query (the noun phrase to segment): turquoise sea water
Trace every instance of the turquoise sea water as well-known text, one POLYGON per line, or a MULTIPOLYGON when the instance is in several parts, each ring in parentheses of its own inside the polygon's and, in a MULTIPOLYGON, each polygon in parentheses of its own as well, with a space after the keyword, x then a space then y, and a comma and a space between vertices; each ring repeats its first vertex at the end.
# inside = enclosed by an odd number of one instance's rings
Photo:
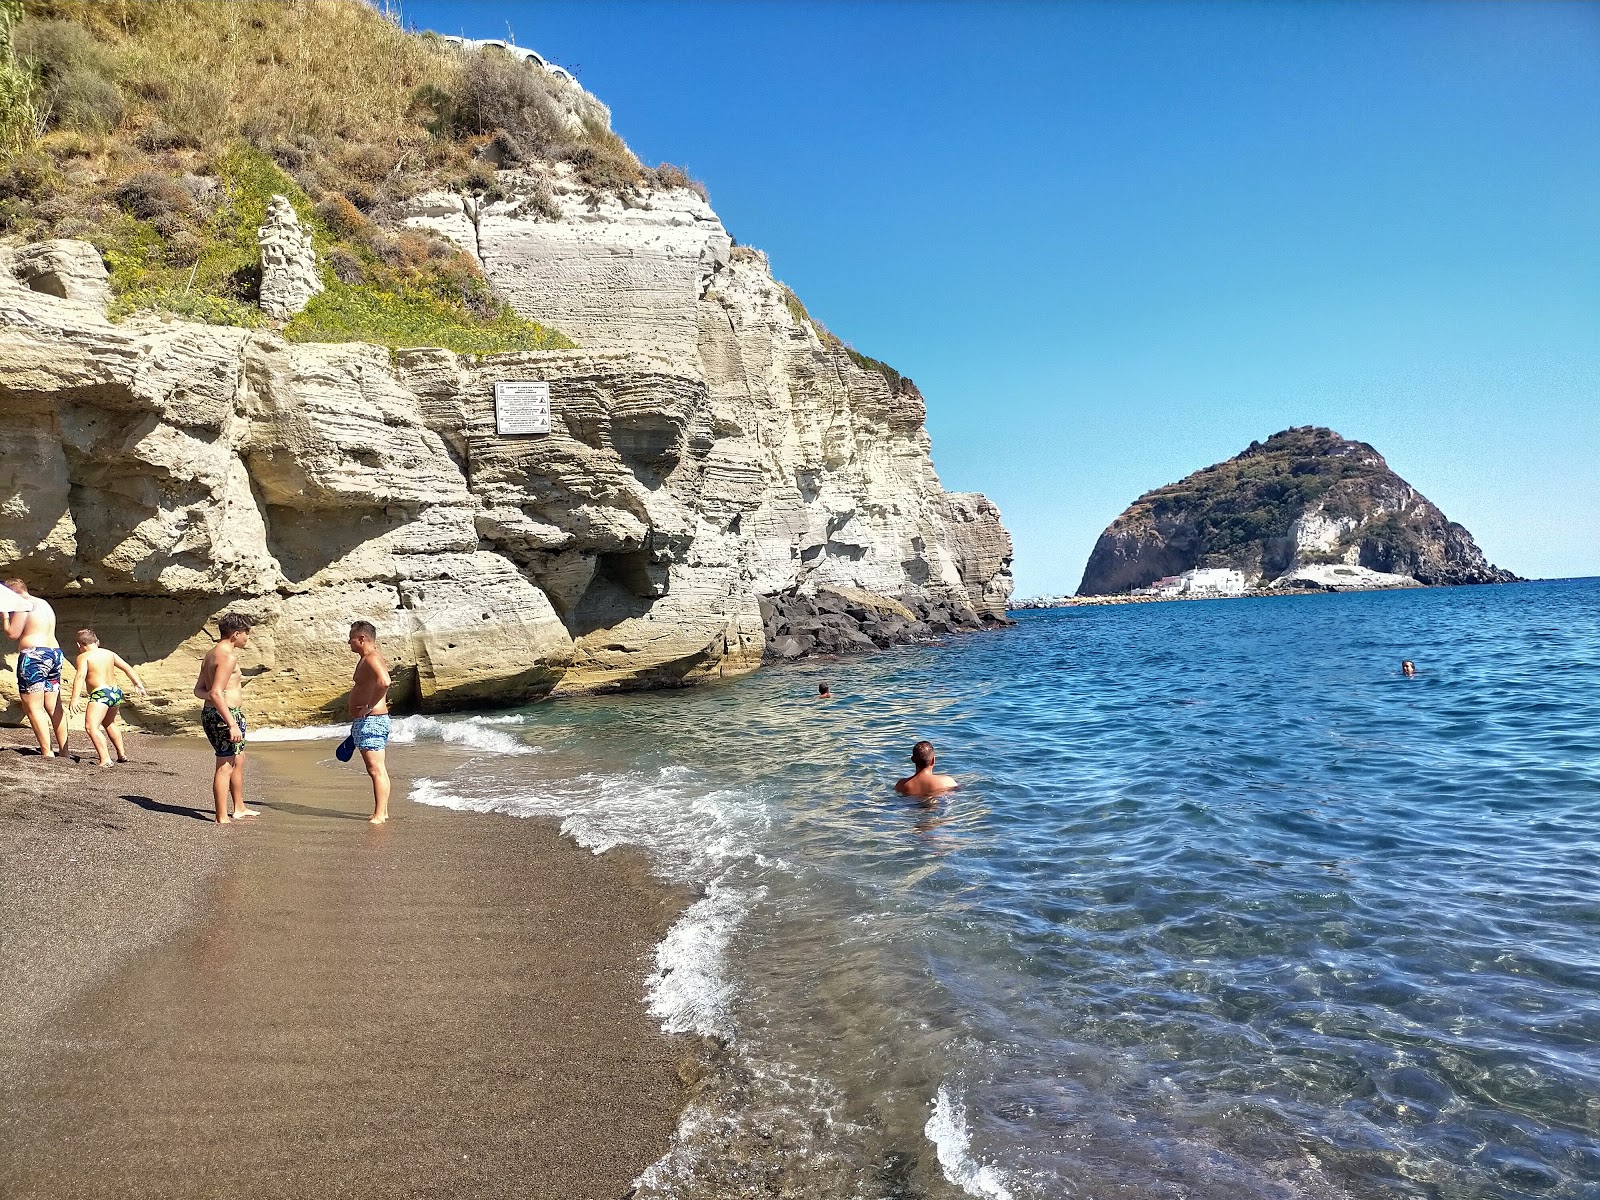
POLYGON ((661 948, 649 999, 666 1027, 709 1036, 709 1073, 671 1154, 641 1179, 641 1196, 994 1197, 1317 1197, 1576 1200, 1600 1196, 1600 580, 1492 587, 1077 609, 1022 615, 1016 628, 858 660, 784 668, 708 689, 562 702, 439 726, 459 745, 415 795, 454 807, 558 815, 585 845, 643 844, 667 875, 704 891, 661 948), (929 737, 963 788, 932 810, 901 801, 889 790, 916 738, 929 737))

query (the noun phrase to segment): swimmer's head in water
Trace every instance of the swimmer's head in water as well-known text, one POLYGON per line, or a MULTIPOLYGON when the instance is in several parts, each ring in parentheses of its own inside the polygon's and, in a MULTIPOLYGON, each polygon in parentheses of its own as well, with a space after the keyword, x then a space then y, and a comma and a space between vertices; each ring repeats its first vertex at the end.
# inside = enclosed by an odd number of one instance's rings
POLYGON ((929 768, 934 764, 935 760, 934 746, 928 741, 924 740, 915 744, 911 752, 911 761, 918 770, 929 768))
POLYGON ((1413 676, 1415 673, 1414 663, 1410 660, 1403 660, 1401 666, 1403 674, 1407 676, 1413 676))
POLYGON ((818 694, 821 696, 827 696, 831 695, 829 684, 825 682, 818 684, 818 694))

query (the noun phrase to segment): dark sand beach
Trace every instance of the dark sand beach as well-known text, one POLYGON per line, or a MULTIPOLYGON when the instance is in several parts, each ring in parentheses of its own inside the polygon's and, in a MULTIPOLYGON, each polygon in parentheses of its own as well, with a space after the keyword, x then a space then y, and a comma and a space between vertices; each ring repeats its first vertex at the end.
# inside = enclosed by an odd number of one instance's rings
POLYGON ((250 754, 251 798, 260 820, 222 828, 205 822, 210 755, 197 739, 130 738, 131 765, 106 771, 17 753, 27 735, 7 729, 0 740, 0 967, 9 984, 0 1025, 0 1193, 8 1197, 423 1196, 622 1197, 637 1174, 665 1151, 686 1090, 680 1076, 681 1048, 659 1032, 641 1004, 651 951, 685 901, 653 881, 642 858, 616 852, 597 859, 540 822, 432 809, 404 801, 407 747, 395 753, 394 821, 370 827, 370 793, 358 767, 333 768, 329 746, 274 745, 250 754))

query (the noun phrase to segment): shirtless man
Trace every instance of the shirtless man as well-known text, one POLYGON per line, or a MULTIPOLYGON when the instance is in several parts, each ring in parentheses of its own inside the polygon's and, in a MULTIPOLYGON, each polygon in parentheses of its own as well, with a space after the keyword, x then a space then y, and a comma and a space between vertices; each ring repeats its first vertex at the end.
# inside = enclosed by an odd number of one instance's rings
POLYGON ((205 701, 202 713, 202 725, 217 757, 212 788, 217 823, 225 823, 260 814, 244 805, 244 785, 246 725, 242 711, 242 676, 239 666, 239 653, 248 643, 253 620, 241 614, 230 612, 222 617, 218 624, 221 639, 204 657, 193 693, 205 701), (231 797, 232 816, 228 812, 231 797))
POLYGON ((917 743, 913 748, 910 757, 916 769, 913 774, 896 782, 895 789, 899 794, 927 800, 960 786, 952 776, 937 774, 933 770, 936 760, 934 749, 931 743, 925 740, 917 743))
POLYGON ((43 599, 30 596, 25 582, 19 578, 4 580, 5 585, 22 598, 26 606, 6 615, 5 634, 18 642, 19 652, 16 668, 18 690, 28 720, 44 757, 55 757, 50 745, 52 731, 61 756, 66 754, 68 737, 66 708, 60 702, 63 656, 56 639, 56 618, 53 608, 43 599))
POLYGON ((387 691, 391 682, 389 666, 377 648, 375 626, 366 621, 357 621, 350 626, 348 646, 360 659, 354 673, 348 706, 352 722, 351 736, 362 757, 373 786, 374 812, 369 822, 380 825, 389 819, 388 804, 391 787, 385 760, 386 744, 390 737, 391 725, 387 703, 387 691))
POLYGON ((85 730, 98 755, 101 768, 128 762, 121 730, 117 723, 118 708, 125 698, 123 690, 116 682, 117 671, 125 675, 142 697, 146 692, 138 673, 116 654, 100 646, 97 634, 90 628, 78 630, 76 641, 79 653, 75 663, 75 681, 68 707, 75 712, 87 692, 85 730))

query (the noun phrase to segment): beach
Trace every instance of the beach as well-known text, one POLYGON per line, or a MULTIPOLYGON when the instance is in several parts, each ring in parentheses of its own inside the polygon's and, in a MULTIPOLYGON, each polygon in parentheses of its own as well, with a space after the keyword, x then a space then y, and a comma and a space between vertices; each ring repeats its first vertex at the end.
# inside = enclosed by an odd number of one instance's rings
POLYGON ((598 857, 561 838, 552 823, 430 809, 407 802, 409 746, 391 754, 394 820, 370 827, 370 791, 359 767, 338 767, 322 742, 268 745, 249 754, 250 798, 262 817, 223 829, 209 823, 210 754, 198 739, 129 735, 131 764, 109 770, 22 754, 26 731, 0 730, 0 972, 11 982, 0 1021, 0 1191, 8 1196, 451 1195, 623 1196, 639 1173, 665 1153, 684 1096, 683 1045, 662 1034, 643 1006, 651 953, 688 898, 653 880, 644 856, 623 849, 598 857))

